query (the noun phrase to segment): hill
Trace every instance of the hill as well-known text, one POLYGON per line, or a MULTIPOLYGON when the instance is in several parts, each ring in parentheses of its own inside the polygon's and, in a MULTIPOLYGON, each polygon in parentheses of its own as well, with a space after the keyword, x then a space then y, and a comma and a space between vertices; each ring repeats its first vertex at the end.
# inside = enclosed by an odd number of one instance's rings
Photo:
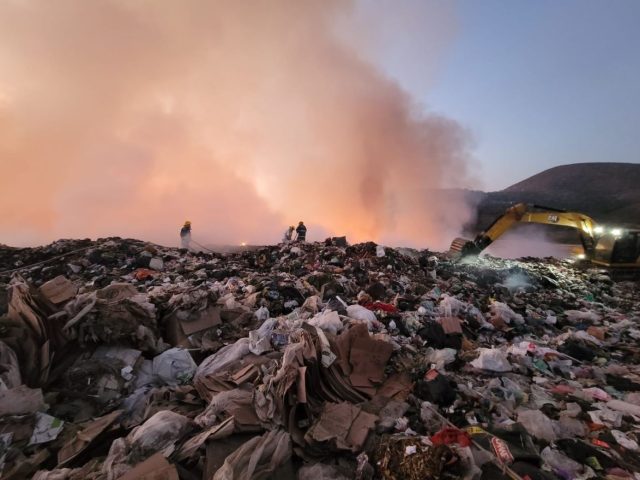
POLYGON ((483 194, 476 192, 469 194, 477 200, 478 210, 478 217, 471 230, 481 230, 487 226, 511 204, 520 202, 531 203, 568 210, 575 210, 589 215, 601 223, 634 226, 640 225, 640 164, 618 163, 580 163, 554 167, 519 182, 503 190, 483 194))

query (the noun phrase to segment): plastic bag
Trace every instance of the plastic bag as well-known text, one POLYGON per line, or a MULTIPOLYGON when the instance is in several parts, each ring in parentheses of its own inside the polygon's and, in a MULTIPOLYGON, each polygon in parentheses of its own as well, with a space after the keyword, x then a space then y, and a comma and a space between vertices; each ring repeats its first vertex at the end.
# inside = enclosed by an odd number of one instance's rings
POLYGON ((505 353, 500 350, 492 348, 481 348, 479 357, 470 363, 474 368, 498 372, 507 372, 512 370, 511 364, 509 362, 505 353))
POLYGON ((440 315, 447 317, 454 317, 463 312, 467 309, 468 305, 458 299, 447 294, 443 294, 440 303, 438 307, 440 315))
POLYGON ((349 480, 350 477, 345 476, 338 471, 335 467, 320 463, 308 466, 304 466, 299 470, 297 480, 349 480))
POLYGON ((439 370, 443 369, 447 365, 454 362, 456 360, 457 350, 450 348, 443 348, 445 349, 434 350, 426 356, 426 360, 431 363, 435 364, 435 368, 439 370))
POLYGON ((579 463, 564 455, 558 451, 554 450, 549 447, 545 447, 541 453, 541 457, 546 465, 555 473, 559 475, 563 478, 576 478, 584 467, 579 463))
POLYGON ((192 428, 193 424, 189 418, 169 410, 164 410, 158 412, 147 420, 144 424, 138 427, 131 432, 126 439, 131 446, 131 454, 135 454, 144 457, 157 452, 161 452, 166 456, 170 455, 174 448, 177 441, 192 428))
POLYGON ((560 415, 557 425, 558 429, 558 438, 569 438, 584 437, 589 433, 588 428, 586 424, 579 420, 574 418, 571 418, 565 415, 560 415))
POLYGON ((596 410, 592 410, 587 412, 592 422, 599 425, 605 425, 609 427, 619 427, 622 425, 623 413, 612 410, 603 406, 596 410))
POLYGON ((615 439, 618 444, 627 449, 633 451, 638 451, 640 448, 637 442, 629 437, 623 432, 616 430, 611 430, 611 434, 615 439))
POLYGON ((349 305, 346 310, 347 310, 347 314, 350 318, 366 322, 370 331, 379 326, 383 326, 377 319, 375 313, 368 309, 360 305, 349 305))
POLYGON ((624 414, 631 415, 638 417, 640 417, 640 406, 636 405, 620 400, 611 400, 606 403, 607 407, 616 411, 621 412, 624 414))
POLYGON ((262 322, 266 321, 270 316, 270 313, 266 306, 262 306, 254 314, 259 321, 262 322))
POLYGON ((517 412, 517 417, 518 423, 522 424, 530 434, 539 439, 541 439, 551 443, 555 441, 557 438, 556 428, 553 421, 547 417, 544 413, 539 410, 531 410, 519 409, 517 412))
POLYGON ((278 467, 286 462, 291 456, 292 452, 290 436, 287 432, 272 430, 259 437, 255 437, 245 443, 226 458, 223 465, 214 475, 212 480, 231 480, 242 479, 261 480, 270 476, 278 467))
POLYGON ((219 419, 221 413, 232 412, 236 409, 252 405, 253 391, 237 388, 232 390, 220 392, 214 396, 204 411, 195 418, 196 424, 203 428, 208 428, 213 426, 219 419))
POLYGON ((334 335, 335 335, 344 328, 341 320, 337 312, 333 311, 326 311, 328 312, 323 312, 317 315, 313 318, 308 321, 309 324, 319 328, 334 335))
POLYGON ((434 404, 425 401, 420 403, 420 419, 425 427, 427 432, 432 434, 442 429, 447 424, 442 419, 437 413, 437 408, 434 404))
POLYGON ((256 355, 260 355, 265 352, 273 350, 270 339, 271 339, 271 335, 277 323, 277 319, 267 319, 258 329, 249 332, 249 350, 256 355))
POLYGON ((495 327, 497 323, 498 324, 503 323, 509 325, 513 322, 513 323, 517 325, 521 325, 525 323, 522 315, 515 313, 509 306, 504 303, 496 301, 493 301, 490 306, 490 316, 491 322, 495 327))
POLYGON ((227 366, 236 361, 251 353, 249 347, 249 338, 241 338, 233 344, 225 346, 212 355, 206 358, 197 368, 194 378, 194 384, 200 376, 212 375, 221 371, 227 366))
POLYGON ((22 380, 17 357, 13 349, 0 340, 0 372, 0 390, 10 389, 22 385, 22 380))
POLYGON ((302 305, 302 309, 310 312, 315 314, 319 311, 321 304, 320 297, 316 295, 308 296, 302 305))
POLYGON ((169 386, 176 386, 188 382, 193 376, 196 371, 197 366, 188 350, 180 348, 172 348, 153 358, 153 374, 156 379, 169 386))
POLYGON ((601 318, 597 313, 590 311, 569 310, 565 310, 564 313, 567 317, 568 321, 575 324, 576 323, 586 322, 589 323, 595 323, 600 322, 601 318))

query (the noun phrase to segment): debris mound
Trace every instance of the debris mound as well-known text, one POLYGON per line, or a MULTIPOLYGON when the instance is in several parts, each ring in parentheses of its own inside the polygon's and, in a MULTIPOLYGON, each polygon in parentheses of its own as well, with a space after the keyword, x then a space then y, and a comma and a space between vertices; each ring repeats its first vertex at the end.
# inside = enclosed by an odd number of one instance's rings
POLYGON ((0 474, 3 479, 34 478, 40 480, 231 479, 539 479, 640 478, 640 341, 638 283, 612 281, 605 272, 554 259, 501 260, 487 256, 457 264, 441 253, 385 247, 371 243, 349 245, 344 237, 320 243, 283 244, 234 253, 193 253, 128 239, 64 240, 34 249, 0 248, 0 474))

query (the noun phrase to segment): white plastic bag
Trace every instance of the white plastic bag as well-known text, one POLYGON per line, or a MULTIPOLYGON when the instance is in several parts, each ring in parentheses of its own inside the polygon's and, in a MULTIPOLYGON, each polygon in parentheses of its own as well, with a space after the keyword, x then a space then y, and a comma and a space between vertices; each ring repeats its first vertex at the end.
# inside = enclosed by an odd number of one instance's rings
POLYGON ((273 350, 271 343, 271 335, 277 323, 277 319, 267 319, 258 329, 249 332, 249 350, 256 355, 260 355, 265 352, 273 350))
POLYGON ((320 328, 325 331, 335 335, 344 328, 341 320, 337 312, 333 311, 327 311, 318 314, 313 318, 308 321, 309 324, 314 326, 320 328))
POLYGON ((436 369, 441 370, 447 365, 454 362, 456 358, 457 352, 455 349, 447 348, 443 348, 445 349, 434 350, 427 356, 427 361, 436 365, 436 369))
POLYGON ((455 317, 462 312, 466 311, 468 305, 456 298, 447 294, 442 294, 440 302, 438 308, 440 315, 446 317, 455 317))
POLYGON ((481 348, 479 357, 471 362, 471 364, 474 368, 498 372, 507 372, 512 370, 511 364, 509 362, 505 353, 500 350, 492 348, 481 348))
POLYGON ((354 304, 356 305, 349 305, 347 308, 347 314, 350 318, 366 322, 370 331, 377 327, 382 325, 377 319, 374 312, 360 305, 354 304))
POLYGON ((508 325, 512 323, 512 322, 517 325, 521 325, 525 323, 522 315, 515 313, 509 306, 504 303, 496 301, 493 301, 490 307, 490 315, 491 319, 498 320, 503 322, 508 325))
POLYGON ((181 348, 172 348, 153 358, 153 373, 154 377, 165 385, 176 386, 188 382, 193 376, 196 371, 197 366, 190 354, 188 350, 181 348))

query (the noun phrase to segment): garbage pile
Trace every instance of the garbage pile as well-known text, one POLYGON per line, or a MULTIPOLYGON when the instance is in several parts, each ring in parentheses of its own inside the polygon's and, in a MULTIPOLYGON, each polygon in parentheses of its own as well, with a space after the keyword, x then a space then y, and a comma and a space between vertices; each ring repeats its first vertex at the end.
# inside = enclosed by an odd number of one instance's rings
POLYGON ((3 479, 74 480, 191 479, 386 479, 640 479, 640 300, 637 283, 612 281, 604 271, 581 269, 566 260, 525 258, 517 261, 485 257, 465 263, 451 263, 444 254, 408 249, 393 249, 370 243, 349 246, 343 237, 312 244, 284 244, 231 254, 195 253, 130 240, 64 241, 33 249, 0 248, 0 472, 3 479))

